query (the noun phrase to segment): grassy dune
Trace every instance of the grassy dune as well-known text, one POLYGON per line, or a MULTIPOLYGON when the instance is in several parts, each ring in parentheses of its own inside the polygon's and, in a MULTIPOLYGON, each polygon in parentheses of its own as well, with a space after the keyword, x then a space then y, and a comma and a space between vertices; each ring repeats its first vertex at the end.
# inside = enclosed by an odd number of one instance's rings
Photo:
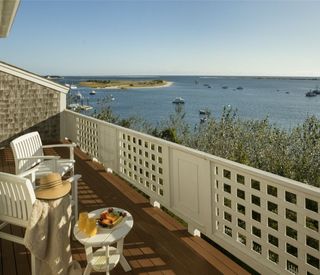
POLYGON ((122 89, 133 88, 156 87, 161 87, 167 85, 168 82, 163 80, 147 80, 143 81, 127 80, 89 80, 81 82, 80 81, 80 85, 83 86, 93 88, 118 88, 122 89))

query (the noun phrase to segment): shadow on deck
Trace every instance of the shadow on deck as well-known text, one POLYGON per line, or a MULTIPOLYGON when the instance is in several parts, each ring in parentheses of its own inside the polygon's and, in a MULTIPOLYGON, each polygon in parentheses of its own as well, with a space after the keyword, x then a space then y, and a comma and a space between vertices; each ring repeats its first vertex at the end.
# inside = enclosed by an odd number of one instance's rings
MULTIPOLYGON (((75 150, 76 162, 76 173, 81 174, 82 178, 79 183, 79 211, 89 211, 109 206, 120 207, 129 211, 134 219, 134 226, 125 239, 124 248, 124 254, 132 269, 128 272, 124 272, 120 264, 110 274, 150 274, 154 275, 161 274, 176 274, 180 275, 191 274, 207 275, 224 274, 249 274, 248 272, 218 250, 201 238, 192 236, 188 233, 186 228, 160 209, 152 207, 147 199, 132 188, 124 180, 113 174, 107 173, 101 165, 92 161, 81 150, 75 150)), ((30 274, 30 261, 29 252, 21 245, 0 239, 0 275, 30 274)), ((3 150, 0 154, 0 171, 14 172, 13 159, 9 152, 3 150)), ((84 269, 86 263, 85 253, 82 245, 76 241, 71 242, 73 258, 79 262, 84 269)), ((22 234, 22 229, 12 226, 8 230, 22 234)))

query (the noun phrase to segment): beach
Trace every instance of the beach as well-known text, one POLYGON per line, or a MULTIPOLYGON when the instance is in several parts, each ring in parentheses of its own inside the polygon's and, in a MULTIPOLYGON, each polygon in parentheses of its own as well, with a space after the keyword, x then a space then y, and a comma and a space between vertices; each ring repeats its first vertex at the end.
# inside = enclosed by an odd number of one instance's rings
POLYGON ((147 89, 160 88, 164 88, 172 86, 172 84, 175 82, 171 81, 165 81, 165 84, 163 85, 154 86, 138 87, 126 87, 116 86, 102 87, 98 87, 94 89, 105 89, 109 90, 118 89, 147 89))

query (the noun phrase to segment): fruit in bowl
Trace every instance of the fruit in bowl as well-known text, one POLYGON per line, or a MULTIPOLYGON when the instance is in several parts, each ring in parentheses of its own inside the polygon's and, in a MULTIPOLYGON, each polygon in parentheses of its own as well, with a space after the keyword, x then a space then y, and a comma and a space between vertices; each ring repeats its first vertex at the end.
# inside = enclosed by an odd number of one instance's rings
POLYGON ((120 223, 125 216, 126 216, 126 212, 118 212, 113 210, 115 209, 111 208, 106 209, 108 210, 102 212, 98 220, 98 224, 103 227, 111 228, 120 223))

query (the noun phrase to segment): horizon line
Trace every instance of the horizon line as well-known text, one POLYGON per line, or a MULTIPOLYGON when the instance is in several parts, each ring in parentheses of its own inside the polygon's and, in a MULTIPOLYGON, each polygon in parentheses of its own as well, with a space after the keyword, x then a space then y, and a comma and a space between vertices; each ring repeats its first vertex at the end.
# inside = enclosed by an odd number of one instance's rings
POLYGON ((81 74, 77 75, 51 74, 45 74, 41 76, 53 76, 74 77, 125 77, 149 77, 170 76, 180 76, 201 77, 235 77, 266 78, 298 78, 319 79, 320 81, 320 75, 318 76, 293 75, 221 75, 199 74, 81 74))

